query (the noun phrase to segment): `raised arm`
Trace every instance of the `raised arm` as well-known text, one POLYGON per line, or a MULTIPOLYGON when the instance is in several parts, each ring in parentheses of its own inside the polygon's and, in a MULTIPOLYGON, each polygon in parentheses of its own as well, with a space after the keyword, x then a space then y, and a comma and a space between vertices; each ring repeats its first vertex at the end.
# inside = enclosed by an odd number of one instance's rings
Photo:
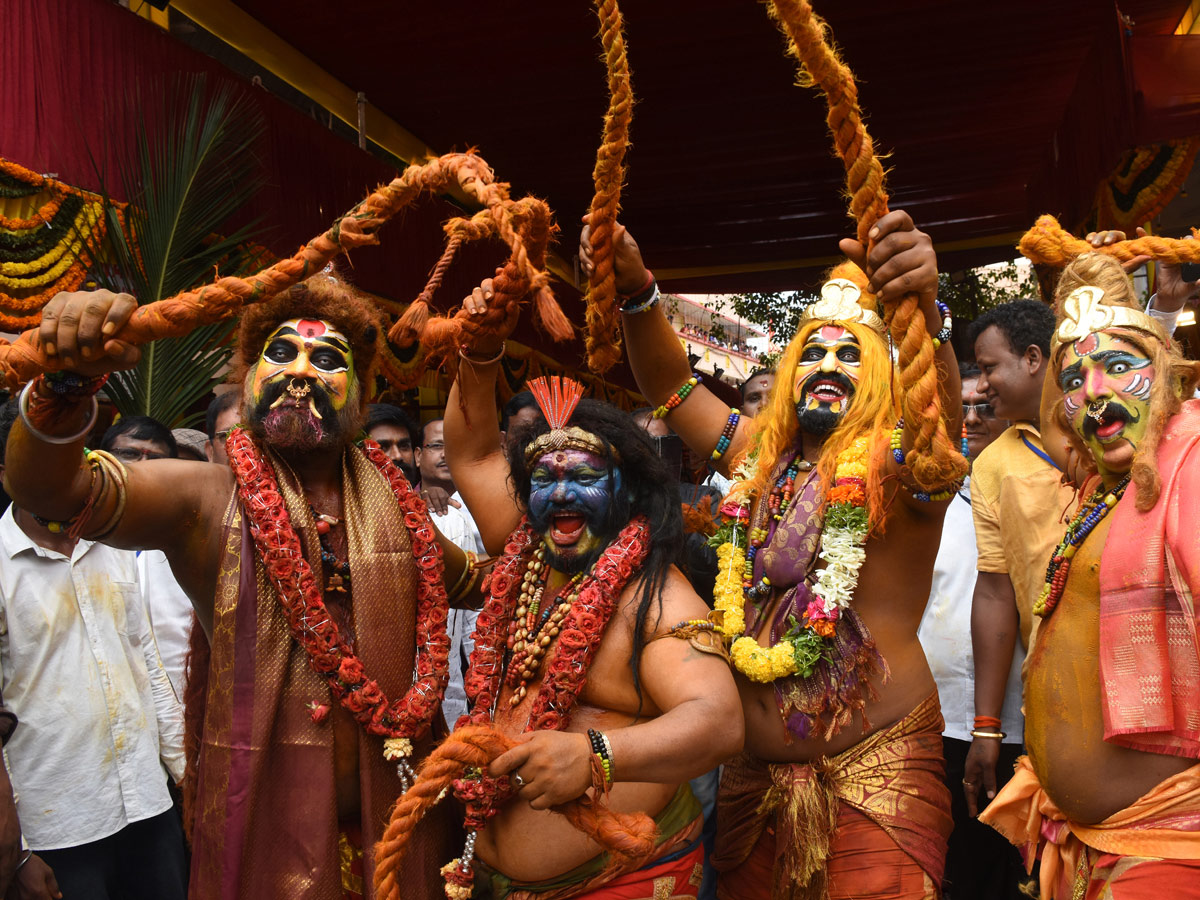
MULTIPOLYGON (((507 537, 516 527, 524 512, 515 495, 501 441, 496 400, 496 382, 505 344, 500 335, 480 335, 474 350, 462 353, 457 377, 451 388, 444 417, 446 457, 454 482, 475 520, 488 553, 494 555, 501 553, 507 537)), ((475 315, 483 315, 491 295, 491 280, 486 280, 463 303, 464 309, 475 315)))
POLYGON ((140 354, 136 347, 106 338, 123 326, 137 305, 131 296, 100 292, 57 295, 44 310, 39 336, 46 354, 61 357, 72 372, 31 381, 22 396, 22 414, 11 430, 6 452, 5 485, 17 505, 39 516, 77 529, 81 535, 124 549, 163 549, 194 602, 211 604, 212 592, 196 590, 197 563, 219 550, 214 519, 221 516, 233 486, 230 471, 210 464, 180 460, 149 460, 129 468, 110 458, 85 458, 84 444, 96 409, 95 394, 106 374, 135 365, 140 354))
MULTIPOLYGON (((870 288, 884 308, 896 307, 908 293, 918 295, 915 326, 923 321, 925 331, 932 340, 943 328, 945 317, 937 305, 938 276, 936 254, 929 236, 917 228, 908 214, 901 210, 893 210, 879 220, 870 233, 871 244, 867 248, 852 238, 840 241, 840 249, 867 274, 870 288)), ((950 441, 957 444, 961 430, 961 385, 955 353, 947 334, 933 349, 931 357, 922 359, 923 349, 909 330, 910 339, 898 342, 896 363, 901 383, 907 395, 903 404, 905 415, 902 444, 910 469, 915 461, 909 453, 925 420, 940 414, 950 441), (924 390, 924 382, 930 376, 936 383, 936 395, 917 405, 917 414, 912 416, 914 398, 924 390)), ((927 502, 914 500, 911 491, 901 491, 902 500, 917 510, 930 508, 927 502)), ((889 457, 888 466, 899 473, 900 465, 889 457)))
MULTIPOLYGON (((639 388, 653 406, 660 407, 688 381, 692 374, 686 357, 672 326, 657 301, 657 286, 643 261, 636 243, 624 226, 617 225, 614 239, 616 247, 615 269, 617 292, 627 300, 621 309, 627 356, 639 388)), ((666 423, 698 454, 710 458, 730 417, 731 409, 703 386, 697 385, 688 395, 686 400, 668 413, 666 423)), ((729 475, 728 465, 742 450, 749 434, 746 421, 739 421, 729 447, 713 465, 724 474, 729 475)), ((581 236, 580 254, 582 267, 590 274, 592 254, 586 225, 581 236)))

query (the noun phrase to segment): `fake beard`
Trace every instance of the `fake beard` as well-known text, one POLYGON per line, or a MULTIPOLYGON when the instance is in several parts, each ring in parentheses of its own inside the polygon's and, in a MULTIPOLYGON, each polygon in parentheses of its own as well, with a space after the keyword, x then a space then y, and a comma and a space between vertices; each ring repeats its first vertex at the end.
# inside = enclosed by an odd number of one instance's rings
POLYGON ((854 386, 850 380, 839 373, 828 374, 819 372, 809 377, 803 386, 800 399, 796 404, 797 419, 801 430, 812 435, 824 436, 831 432, 840 422, 853 398, 854 386), (833 403, 813 397, 810 393, 811 387, 820 381, 836 382, 845 389, 845 397, 833 403), (815 404, 809 402, 815 399, 815 404))
POLYGON ((309 405, 279 404, 280 397, 285 397, 288 385, 293 384, 293 379, 287 378, 268 385, 262 397, 252 406, 249 422, 251 432, 269 446, 277 450, 302 452, 343 445, 354 432, 352 411, 356 405, 352 396, 340 412, 334 409, 323 386, 318 382, 306 381, 310 388, 309 405))

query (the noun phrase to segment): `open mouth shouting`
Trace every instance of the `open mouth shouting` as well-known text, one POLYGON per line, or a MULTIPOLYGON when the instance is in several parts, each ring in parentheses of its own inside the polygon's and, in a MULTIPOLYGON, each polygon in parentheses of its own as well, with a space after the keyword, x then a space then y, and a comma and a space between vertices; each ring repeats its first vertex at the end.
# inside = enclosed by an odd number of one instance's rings
POLYGON ((587 524, 586 518, 581 512, 570 511, 552 514, 549 535, 555 544, 561 546, 572 546, 578 543, 586 530, 587 524))
POLYGON ((1102 443, 1108 443, 1120 437, 1127 425, 1137 421, 1135 415, 1125 407, 1112 401, 1099 401, 1088 406, 1083 426, 1085 437, 1094 437, 1102 443))
POLYGON ((820 406, 826 406, 834 413, 840 413, 853 392, 853 386, 848 379, 838 373, 819 373, 812 376, 804 386, 803 391, 804 408, 808 410, 816 409, 820 406))

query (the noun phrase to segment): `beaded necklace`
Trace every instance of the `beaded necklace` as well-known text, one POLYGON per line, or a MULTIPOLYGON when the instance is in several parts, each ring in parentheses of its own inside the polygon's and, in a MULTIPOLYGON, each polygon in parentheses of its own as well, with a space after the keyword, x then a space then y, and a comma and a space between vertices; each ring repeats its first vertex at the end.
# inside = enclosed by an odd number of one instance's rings
POLYGON ((314 518, 320 547, 320 552, 323 565, 328 574, 325 588, 326 592, 346 594, 350 584, 350 569, 349 560, 340 560, 333 552, 329 534, 332 526, 340 525, 342 519, 318 512, 310 502, 310 510, 314 518))
POLYGON ((771 593, 771 584, 769 578, 764 575, 757 584, 752 583, 755 559, 760 549, 766 541, 769 533, 769 521, 781 521, 786 514, 793 500, 796 476, 801 471, 810 471, 814 466, 797 455, 776 481, 767 501, 768 517, 768 524, 751 529, 743 574, 742 585, 747 599, 755 602, 771 593))
POLYGON ((561 631, 563 622, 579 594, 578 586, 584 573, 576 573, 560 593, 558 601, 539 611, 550 567, 545 563, 546 547, 544 543, 537 548, 527 564, 516 609, 509 625, 509 647, 512 655, 507 665, 506 681, 513 690, 509 705, 516 707, 526 697, 529 683, 536 677, 542 661, 561 631))
POLYGON ((1072 560, 1081 544, 1114 507, 1123 495, 1130 481, 1128 473, 1111 491, 1105 492, 1102 486, 1096 489, 1087 503, 1073 518, 1050 560, 1042 590, 1033 610, 1036 615, 1046 619, 1051 615, 1063 595, 1072 560))

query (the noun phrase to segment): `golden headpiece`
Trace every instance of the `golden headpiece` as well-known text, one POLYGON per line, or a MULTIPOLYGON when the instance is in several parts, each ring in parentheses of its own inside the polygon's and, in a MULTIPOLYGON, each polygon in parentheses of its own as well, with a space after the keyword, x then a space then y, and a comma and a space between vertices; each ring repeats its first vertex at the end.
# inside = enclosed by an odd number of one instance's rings
POLYGON ((525 449, 526 466, 530 467, 542 456, 550 452, 571 449, 583 450, 601 455, 611 455, 618 464, 620 456, 613 447, 602 438, 577 426, 565 426, 582 397, 584 389, 581 384, 571 379, 558 376, 534 378, 528 382, 528 388, 533 394, 551 430, 535 438, 525 449))
POLYGON ((1061 318, 1053 339, 1052 352, 1056 352, 1060 346, 1080 340, 1090 334, 1115 327, 1124 327, 1146 332, 1165 345, 1169 345, 1170 339, 1162 325, 1158 320, 1140 310, 1122 305, 1111 305, 1103 303, 1104 289, 1093 285, 1084 285, 1073 290, 1062 303, 1061 318))
POLYGON ((842 278, 832 278, 824 283, 820 290, 820 299, 805 309, 800 318, 801 324, 809 321, 820 320, 834 322, 858 322, 866 325, 881 334, 885 333, 886 327, 881 317, 876 313, 860 305, 861 289, 850 280, 842 278))

